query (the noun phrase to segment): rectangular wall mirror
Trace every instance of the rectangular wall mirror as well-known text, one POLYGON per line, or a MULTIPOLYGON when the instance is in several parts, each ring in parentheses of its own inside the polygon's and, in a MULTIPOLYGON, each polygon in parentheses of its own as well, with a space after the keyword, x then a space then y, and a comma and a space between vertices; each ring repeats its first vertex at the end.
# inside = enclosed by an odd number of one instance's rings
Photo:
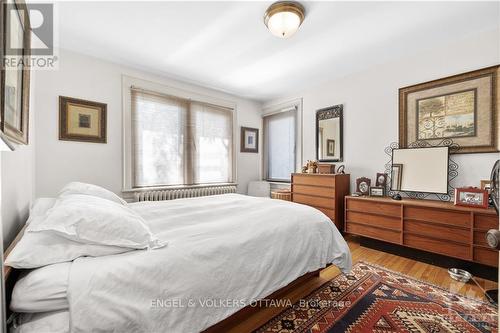
POLYGON ((342 104, 318 110, 316 113, 316 159, 321 162, 337 162, 343 160, 343 105, 342 104))
POLYGON ((420 192, 442 194, 446 194, 448 190, 448 179, 449 147, 431 147, 427 148, 393 149, 392 154, 391 190, 398 191, 420 192))

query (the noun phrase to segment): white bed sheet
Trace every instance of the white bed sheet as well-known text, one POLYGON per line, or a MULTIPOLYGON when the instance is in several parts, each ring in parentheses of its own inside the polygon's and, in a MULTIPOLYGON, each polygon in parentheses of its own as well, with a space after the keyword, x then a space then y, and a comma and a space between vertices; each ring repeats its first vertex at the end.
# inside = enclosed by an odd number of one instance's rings
POLYGON ((72 332, 108 331, 121 332, 199 332, 226 318, 254 300, 260 299, 283 287, 304 274, 333 263, 346 273, 351 267, 351 257, 347 244, 332 222, 322 213, 314 208, 284 201, 229 194, 207 197, 158 202, 137 203, 129 206, 144 217, 154 234, 161 240, 169 241, 165 248, 153 250, 139 250, 111 256, 76 259, 71 267, 68 291, 72 332))
POLYGON ((9 333, 69 333, 70 331, 69 324, 70 322, 68 310, 62 310, 60 311, 56 311, 40 313, 24 313, 19 315, 15 321, 15 323, 9 327, 9 333))

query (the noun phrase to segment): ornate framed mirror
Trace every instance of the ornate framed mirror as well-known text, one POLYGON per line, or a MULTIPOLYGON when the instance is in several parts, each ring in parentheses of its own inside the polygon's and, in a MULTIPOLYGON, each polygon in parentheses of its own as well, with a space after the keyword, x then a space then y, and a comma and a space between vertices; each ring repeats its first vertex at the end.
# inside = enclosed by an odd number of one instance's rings
POLYGON ((343 161, 343 104, 337 105, 321 109, 316 112, 316 159, 321 162, 336 162, 343 161))

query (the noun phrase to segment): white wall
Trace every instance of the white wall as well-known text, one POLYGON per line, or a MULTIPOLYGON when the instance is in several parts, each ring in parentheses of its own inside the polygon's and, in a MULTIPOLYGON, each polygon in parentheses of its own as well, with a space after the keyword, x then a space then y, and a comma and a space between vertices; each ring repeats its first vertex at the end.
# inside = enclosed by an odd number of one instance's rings
MULTIPOLYGON (((376 172, 383 172, 388 159, 383 149, 392 142, 398 142, 398 92, 399 88, 493 65, 500 64, 500 32, 495 30, 468 37, 459 42, 432 49, 422 49, 422 52, 407 58, 378 66, 317 87, 265 103, 265 106, 300 97, 303 97, 303 160, 315 159, 315 110, 338 104, 344 104, 344 162, 347 172, 351 173, 351 189, 353 191, 356 177, 366 176, 375 181, 376 172)), ((451 184, 455 186, 479 186, 480 179, 488 179, 494 161, 500 157, 496 152, 487 154, 461 154, 453 157, 459 164, 459 177, 451 184)))
MULTIPOLYGON (((61 50, 59 61, 59 70, 39 72, 37 76, 37 87, 35 94, 37 130, 36 137, 37 142, 36 157, 36 197, 53 196, 69 181, 83 181, 103 186, 117 193, 121 193, 122 187, 122 74, 193 92, 232 101, 237 104, 238 135, 240 126, 261 128, 261 104, 206 88, 158 76, 77 53, 61 50), (74 142, 58 140, 58 99, 60 95, 106 103, 108 111, 107 144, 74 142)), ((239 184, 238 191, 245 194, 248 181, 259 179, 260 154, 239 153, 239 135, 235 138, 237 142, 237 180, 239 184)))
MULTIPOLYGON (((1 190, 0 199, 1 220, 2 227, 4 251, 20 230, 26 221, 29 213, 29 209, 34 197, 35 175, 35 146, 36 136, 34 128, 36 108, 34 100, 33 92, 30 97, 29 141, 29 145, 19 145, 13 144, 17 149, 12 152, 0 152, 0 159, 1 190)), ((31 78, 31 92, 34 91, 36 77, 36 73, 32 71, 31 78)))

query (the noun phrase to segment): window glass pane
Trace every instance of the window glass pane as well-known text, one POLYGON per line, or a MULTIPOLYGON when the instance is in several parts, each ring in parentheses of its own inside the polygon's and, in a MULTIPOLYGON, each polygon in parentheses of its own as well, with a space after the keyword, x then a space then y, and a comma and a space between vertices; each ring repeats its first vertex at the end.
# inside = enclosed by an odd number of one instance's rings
POLYGON ((184 183, 184 173, 183 169, 184 153, 183 147, 185 118, 187 107, 185 101, 155 96, 138 92, 132 92, 132 103, 133 111, 132 116, 133 128, 134 174, 135 186, 175 185, 184 183))
POLYGON ((267 180, 284 180, 289 181, 291 175, 295 170, 295 130, 296 126, 295 115, 296 111, 287 111, 265 117, 264 121, 265 125, 266 150, 267 176, 267 180))
POLYGON ((228 109, 220 108, 204 104, 191 103, 191 111, 193 135, 192 145, 193 159, 194 183, 198 184, 203 183, 226 182, 232 181, 232 111, 228 109))

